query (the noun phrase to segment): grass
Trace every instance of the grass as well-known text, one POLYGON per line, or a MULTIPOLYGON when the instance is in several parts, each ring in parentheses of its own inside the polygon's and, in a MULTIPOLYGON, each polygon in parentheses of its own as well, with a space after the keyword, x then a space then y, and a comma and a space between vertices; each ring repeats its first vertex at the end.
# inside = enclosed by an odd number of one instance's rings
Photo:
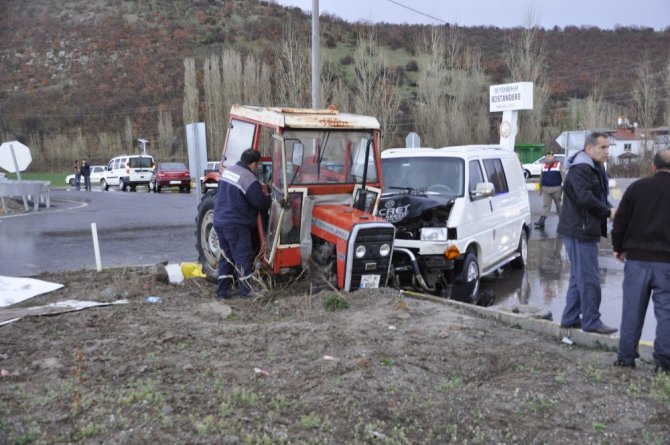
MULTIPOLYGON (((21 172, 21 180, 33 180, 50 181, 52 186, 66 186, 65 177, 71 173, 67 172, 51 172, 47 173, 27 172, 21 172)), ((7 173, 6 175, 7 179, 14 180, 18 179, 16 173, 7 173)))
POLYGON ((662 402, 666 403, 670 402, 670 374, 660 373, 654 377, 652 382, 651 393, 652 397, 662 402))
POLYGON ((348 309, 349 305, 348 301, 344 298, 336 294, 331 294, 325 298, 324 305, 325 310, 329 312, 339 311, 348 309))

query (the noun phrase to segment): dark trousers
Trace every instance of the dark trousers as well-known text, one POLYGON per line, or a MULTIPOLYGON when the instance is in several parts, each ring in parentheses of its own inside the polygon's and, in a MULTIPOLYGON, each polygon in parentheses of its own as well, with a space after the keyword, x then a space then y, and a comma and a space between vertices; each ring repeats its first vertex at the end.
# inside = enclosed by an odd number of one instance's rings
POLYGON ((592 331, 602 326, 599 309, 601 298, 600 273, 598 263, 598 241, 581 241, 575 238, 564 236, 562 239, 570 261, 570 275, 568 289, 566 295, 566 302, 561 321, 561 325, 572 325, 581 319, 582 331, 592 331))
POLYGON ((654 356, 657 366, 670 371, 670 263, 663 263, 627 260, 624 267, 623 296, 622 316, 618 352, 618 359, 627 364, 632 364, 638 355, 637 350, 650 298, 653 298, 655 316, 657 321, 656 334, 654 342, 654 356))
POLYGON ((235 275, 239 278, 240 295, 248 295, 252 290, 251 281, 253 273, 253 261, 255 256, 255 252, 252 241, 252 231, 256 227, 238 226, 214 226, 218 236, 221 253, 219 260, 218 271, 218 283, 217 294, 221 297, 227 297, 235 275))

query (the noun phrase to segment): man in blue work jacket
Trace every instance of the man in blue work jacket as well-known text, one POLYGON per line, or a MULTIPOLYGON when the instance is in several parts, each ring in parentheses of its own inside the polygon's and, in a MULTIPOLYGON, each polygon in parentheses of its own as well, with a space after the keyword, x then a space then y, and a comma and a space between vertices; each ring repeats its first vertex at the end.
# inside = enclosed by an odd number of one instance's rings
POLYGON ((218 298, 231 298, 230 288, 236 273, 239 280, 239 294, 241 298, 249 298, 262 291, 252 286, 253 264, 256 253, 252 242, 253 234, 257 229, 257 219, 259 212, 267 212, 271 204, 271 198, 263 190, 256 173, 261 153, 248 148, 242 153, 240 161, 233 165, 224 169, 219 182, 213 224, 219 239, 221 254, 219 261, 217 294, 218 298))

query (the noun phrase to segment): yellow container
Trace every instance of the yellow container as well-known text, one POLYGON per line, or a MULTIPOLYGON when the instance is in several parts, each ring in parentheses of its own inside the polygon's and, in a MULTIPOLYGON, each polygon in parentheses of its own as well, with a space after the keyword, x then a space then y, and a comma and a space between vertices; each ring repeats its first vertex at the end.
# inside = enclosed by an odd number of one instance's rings
POLYGON ((202 270, 202 265, 198 263, 190 262, 186 263, 181 263, 181 270, 183 275, 185 279, 194 278, 206 278, 206 274, 202 270))

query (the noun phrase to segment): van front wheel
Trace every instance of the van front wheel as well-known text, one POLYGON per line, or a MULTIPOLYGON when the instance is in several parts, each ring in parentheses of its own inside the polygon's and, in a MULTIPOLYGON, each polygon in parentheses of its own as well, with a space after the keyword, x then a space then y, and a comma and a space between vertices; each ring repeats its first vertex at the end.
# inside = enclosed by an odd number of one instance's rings
POLYGON ((517 251, 519 255, 516 259, 512 261, 512 267, 519 269, 523 269, 527 265, 528 251, 528 244, 526 231, 522 229, 521 231, 519 243, 517 251))
POLYGON ((479 291, 480 273, 479 267, 476 256, 472 253, 467 253, 457 272, 453 295, 455 299, 473 304, 477 304, 479 291))

